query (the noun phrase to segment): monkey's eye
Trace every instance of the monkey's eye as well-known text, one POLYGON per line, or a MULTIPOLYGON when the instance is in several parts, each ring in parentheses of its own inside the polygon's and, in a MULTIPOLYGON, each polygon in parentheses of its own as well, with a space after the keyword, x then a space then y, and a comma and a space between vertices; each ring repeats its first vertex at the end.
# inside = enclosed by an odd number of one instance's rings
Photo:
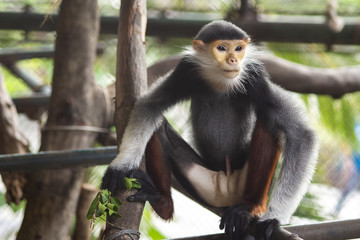
POLYGON ((237 46, 235 49, 235 51, 240 51, 244 48, 241 46, 237 46))
POLYGON ((222 51, 226 51, 226 50, 225 46, 221 45, 219 45, 218 47, 217 45, 217 50, 222 51))

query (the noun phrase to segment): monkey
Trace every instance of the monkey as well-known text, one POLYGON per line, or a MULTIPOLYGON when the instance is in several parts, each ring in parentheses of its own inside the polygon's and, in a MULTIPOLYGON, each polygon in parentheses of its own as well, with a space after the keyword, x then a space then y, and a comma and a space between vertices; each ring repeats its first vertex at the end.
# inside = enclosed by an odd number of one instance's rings
POLYGON ((165 219, 171 219, 173 206, 169 188, 170 176, 167 170, 171 169, 176 177, 195 198, 207 205, 224 208, 224 212, 220 222, 220 228, 224 229, 228 239, 242 239, 247 236, 247 230, 250 223, 256 221, 256 240, 269 240, 272 232, 282 224, 287 223, 304 195, 314 173, 319 145, 315 133, 310 127, 304 110, 288 92, 271 82, 268 73, 257 57, 257 51, 248 34, 232 23, 219 19, 203 26, 194 38, 192 44, 183 54, 182 58, 175 68, 157 81, 144 96, 137 101, 132 111, 119 148, 119 153, 109 166, 103 178, 102 187, 114 191, 124 189, 123 180, 124 176, 135 176, 142 184, 141 190, 127 200, 132 201, 143 201, 148 200, 158 214, 165 219), (173 105, 184 100, 190 100, 190 120, 193 132, 194 146, 190 146, 171 128, 162 114, 173 105), (281 152, 283 162, 268 201, 269 190, 281 152), (148 174, 138 169, 144 152, 146 156, 148 174), (164 159, 170 162, 164 165, 164 159))

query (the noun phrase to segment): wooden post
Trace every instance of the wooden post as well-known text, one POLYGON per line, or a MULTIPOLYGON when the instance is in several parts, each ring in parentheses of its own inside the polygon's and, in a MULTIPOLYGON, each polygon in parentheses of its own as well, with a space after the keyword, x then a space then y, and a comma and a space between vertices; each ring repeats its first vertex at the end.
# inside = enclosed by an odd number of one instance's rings
MULTIPOLYGON (((117 68, 116 80, 115 117, 115 125, 117 130, 118 142, 118 146, 120 146, 123 133, 129 118, 130 113, 137 99, 147 88, 147 79, 146 56, 145 47, 146 11, 146 0, 122 0, 121 4, 118 33, 117 68)), ((126 200, 128 196, 133 195, 135 190, 117 193, 113 193, 123 202, 119 211, 121 218, 115 218, 109 217, 108 221, 118 227, 113 227, 108 224, 104 234, 104 239, 131 239, 126 230, 133 232, 138 230, 144 205, 143 203, 131 203, 126 200), (123 233, 120 229, 125 230, 123 233)))
MULTIPOLYGON (((85 130, 84 126, 101 128, 105 126, 104 92, 96 85, 93 67, 96 56, 96 48, 99 26, 99 15, 97 1, 89 0, 62 0, 58 20, 54 59, 54 70, 52 86, 52 93, 49 104, 48 118, 42 133, 41 146, 40 151, 86 148, 93 146, 98 133, 85 130)), ((83 173, 84 169, 77 168, 61 169, 32 171, 27 173, 27 185, 24 189, 27 203, 23 222, 17 237, 18 240, 39 239, 50 239, 63 240, 69 237, 81 187, 83 173)))

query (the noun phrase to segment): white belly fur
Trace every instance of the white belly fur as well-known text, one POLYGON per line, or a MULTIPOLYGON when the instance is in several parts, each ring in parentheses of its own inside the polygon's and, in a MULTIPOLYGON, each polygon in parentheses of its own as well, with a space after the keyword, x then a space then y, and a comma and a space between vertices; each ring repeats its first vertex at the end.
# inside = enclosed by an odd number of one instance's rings
POLYGON ((224 171, 215 172, 217 171, 212 171, 199 165, 195 165, 185 174, 194 187, 196 191, 199 195, 204 201, 212 206, 217 207, 229 207, 241 203, 242 198, 246 182, 248 164, 246 163, 244 167, 240 170, 235 170, 232 174, 228 173, 227 175, 224 171))

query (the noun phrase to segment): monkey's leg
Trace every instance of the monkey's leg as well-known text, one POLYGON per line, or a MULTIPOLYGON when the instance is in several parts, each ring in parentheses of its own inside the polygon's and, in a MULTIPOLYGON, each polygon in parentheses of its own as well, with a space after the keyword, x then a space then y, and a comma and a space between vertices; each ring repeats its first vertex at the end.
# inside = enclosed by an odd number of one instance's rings
POLYGON ((164 153, 159 140, 158 136, 155 132, 148 143, 146 147, 145 153, 146 165, 146 173, 142 171, 138 170, 134 172, 133 177, 137 179, 140 183, 141 187, 137 193, 133 195, 128 198, 129 201, 148 201, 154 210, 159 216, 165 220, 170 220, 173 215, 173 201, 171 195, 171 178, 172 174, 171 171, 170 162, 164 157, 164 153))
POLYGON ((171 166, 174 174, 182 186, 199 202, 205 205, 209 205, 203 199, 205 197, 198 194, 199 188, 201 193, 209 194, 215 196, 214 191, 216 183, 213 182, 220 177, 225 178, 225 174, 211 171, 203 166, 201 157, 182 139, 165 119, 162 125, 153 135, 147 145, 145 153, 146 157, 146 164, 147 174, 143 172, 139 171, 134 172, 133 177, 139 180, 142 186, 140 190, 134 195, 128 198, 129 201, 148 201, 159 216, 165 219, 171 219, 173 211, 173 204, 171 196, 171 166), (212 184, 203 184, 209 182, 211 179, 212 184))
MULTIPOLYGON (((266 210, 266 205, 267 197, 271 182, 279 156, 280 152, 277 139, 274 138, 268 130, 264 128, 263 124, 258 120, 253 134, 248 162, 248 173, 243 198, 243 204, 231 208, 227 210, 221 221, 221 227, 225 227, 225 231, 229 235, 230 239, 238 239, 239 233, 238 235, 237 230, 239 223, 243 224, 244 219, 248 221, 247 225, 253 220, 258 220, 258 216, 266 210)), ((256 225, 256 240, 265 240, 269 239, 274 229, 279 227, 279 223, 275 218, 270 220, 262 221, 258 221, 256 225)), ((240 231, 243 231, 242 227, 240 227, 240 231)))
POLYGON ((142 186, 140 190, 134 195, 128 198, 129 201, 148 201, 159 216, 166 220, 171 218, 173 213, 173 202, 171 196, 171 167, 175 175, 183 187, 197 200, 203 204, 205 203, 196 191, 194 187, 194 182, 189 181, 188 170, 196 167, 196 173, 202 174, 203 177, 196 175, 195 181, 208 177, 210 171, 202 166, 202 159, 175 131, 165 119, 163 124, 153 135, 147 145, 145 153, 146 159, 146 165, 147 173, 140 171, 135 171, 133 177, 139 180, 142 186))
MULTIPOLYGON (((162 126, 152 136, 147 145, 145 152, 147 173, 140 170, 133 171, 128 177, 135 177, 141 184, 141 188, 136 194, 129 197, 128 201, 148 201, 160 217, 166 220, 171 219, 173 212, 173 203, 171 195, 171 161, 175 174, 185 189, 197 199, 201 203, 206 204, 196 191, 194 187, 194 181, 204 180, 206 184, 208 178, 214 178, 217 173, 209 170, 202 166, 201 159, 199 155, 179 136, 166 120, 165 120, 162 126), (188 168, 194 169, 190 172, 197 176, 192 178, 193 182, 189 181, 188 168), (200 173, 203 177, 199 178, 200 173)), ((114 182, 107 180, 111 173, 108 168, 103 180, 103 186, 108 186, 104 183, 109 183, 112 189, 118 190, 123 185, 123 179, 125 176, 121 175, 117 172, 114 172, 118 181, 114 182)), ((214 189, 214 185, 206 185, 205 189, 201 188, 203 192, 207 192, 209 186, 214 189)), ((224 176, 224 174, 219 175, 224 176)))
MULTIPOLYGON (((172 170, 174 175, 179 182, 186 190, 189 193, 199 202, 204 205, 209 205, 202 199, 204 199, 196 188, 198 186, 198 181, 202 181, 207 182, 213 172, 204 167, 203 160, 194 150, 171 126, 166 120, 157 132, 157 133, 166 157, 171 163, 172 170), (195 177, 191 175, 193 175, 194 169, 196 173, 195 177)), ((206 191, 207 189, 203 189, 206 191)))
MULTIPOLYGON (((255 203, 252 214, 257 215, 265 212, 266 208, 267 198, 276 167, 280 154, 279 141, 272 136, 270 132, 266 129, 260 121, 258 121, 256 126, 250 151, 251 151, 249 161, 249 172, 254 173, 248 175, 244 198, 246 201, 255 203), (255 190, 253 186, 257 186, 258 191, 255 190)), ((278 220, 274 219, 270 219, 268 220, 261 220, 257 222, 256 229, 256 240, 266 240, 270 239, 272 232, 280 225, 278 220)))

